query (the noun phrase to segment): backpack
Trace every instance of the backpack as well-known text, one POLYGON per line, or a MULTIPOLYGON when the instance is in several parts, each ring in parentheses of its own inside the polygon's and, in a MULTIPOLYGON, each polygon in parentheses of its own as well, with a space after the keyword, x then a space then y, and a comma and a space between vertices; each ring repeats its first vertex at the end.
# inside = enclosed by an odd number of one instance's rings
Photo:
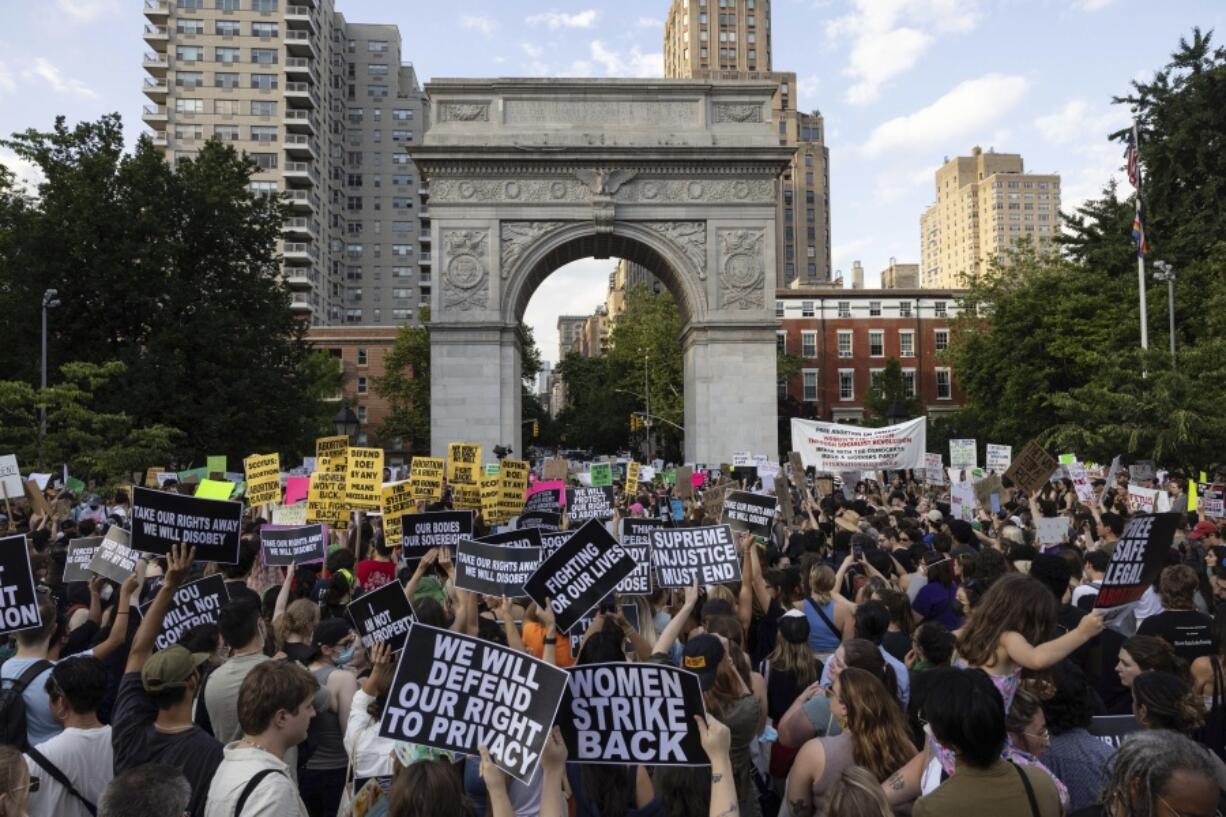
POLYGON ((27 747, 28 737, 27 713, 23 693, 35 678, 53 666, 51 661, 43 659, 34 663, 15 679, 7 678, 0 681, 0 744, 15 746, 23 749, 27 747))

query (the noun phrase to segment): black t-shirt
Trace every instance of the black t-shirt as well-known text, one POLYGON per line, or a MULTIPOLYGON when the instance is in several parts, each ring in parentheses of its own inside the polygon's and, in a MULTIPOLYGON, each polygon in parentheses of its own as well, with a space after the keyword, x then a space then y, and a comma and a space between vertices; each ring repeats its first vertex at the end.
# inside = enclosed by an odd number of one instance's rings
POLYGON ((910 651, 912 647, 912 642, 910 637, 906 633, 899 631, 887 631, 882 639, 881 646, 888 653, 900 661, 905 661, 906 656, 910 651))
POLYGON ((160 732, 154 725, 158 710, 143 688, 140 673, 132 672, 123 675, 112 715, 112 741, 114 757, 114 770, 117 775, 128 769, 150 762, 164 763, 176 767, 185 775, 192 789, 188 810, 189 817, 203 817, 207 795, 214 774, 223 757, 223 745, 197 726, 181 733, 169 734, 160 732))
POLYGON ((1212 618, 1195 610, 1168 610, 1145 619, 1137 630, 1139 635, 1157 636, 1166 640, 1180 657, 1190 663, 1197 657, 1214 654, 1212 634, 1212 618))

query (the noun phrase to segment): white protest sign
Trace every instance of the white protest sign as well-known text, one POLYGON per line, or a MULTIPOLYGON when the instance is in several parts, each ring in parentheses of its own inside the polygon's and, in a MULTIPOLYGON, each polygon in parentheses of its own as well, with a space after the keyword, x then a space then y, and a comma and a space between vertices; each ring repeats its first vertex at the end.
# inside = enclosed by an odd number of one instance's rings
POLYGON ((872 428, 804 420, 796 418, 791 419, 792 447, 799 455, 804 466, 814 468, 819 472, 833 473, 851 470, 906 469, 925 467, 926 429, 926 417, 921 417, 898 425, 872 428))
POLYGON ((1128 499, 1134 513, 1140 512, 1149 513, 1154 513, 1158 491, 1155 489, 1150 489, 1134 484, 1129 484, 1128 489, 1128 499))
POLYGON ((1081 503, 1091 503, 1094 499, 1094 490, 1084 465, 1079 463, 1076 463, 1066 466, 1070 479, 1074 485, 1078 499, 1081 503))
POLYGON ((989 443, 986 447, 986 456, 985 469, 990 472, 1002 475, 1007 471, 1012 461, 1012 446, 1008 445, 994 444, 989 443))
POLYGON ((941 454, 937 453, 926 453, 924 468, 926 481, 933 485, 944 485, 946 481, 944 468, 941 454))
POLYGON ((1040 517, 1035 520, 1036 538, 1038 545, 1058 545, 1064 543, 1069 529, 1068 520, 1060 516, 1055 517, 1040 517))
POLYGON ((24 498, 25 493, 23 479, 15 455, 9 454, 0 456, 0 486, 3 490, 5 496, 10 499, 24 498))
POLYGON ((951 517, 969 522, 974 521, 976 503, 973 483, 967 482, 958 482, 951 485, 951 517))
POLYGON ((964 468, 977 468, 977 445, 975 439, 951 439, 949 442, 951 467, 964 468))

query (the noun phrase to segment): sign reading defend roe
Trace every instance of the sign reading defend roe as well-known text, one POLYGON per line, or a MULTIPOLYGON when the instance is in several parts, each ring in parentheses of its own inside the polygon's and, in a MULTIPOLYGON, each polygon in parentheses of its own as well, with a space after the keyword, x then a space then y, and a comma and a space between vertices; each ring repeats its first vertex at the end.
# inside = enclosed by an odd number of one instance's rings
POLYGON ((741 581, 740 561, 729 525, 682 529, 668 528, 652 530, 652 555, 660 588, 682 588, 691 586, 696 581, 701 585, 741 581))
POLYGON ((243 506, 241 502, 201 499, 139 487, 134 487, 132 512, 131 550, 164 555, 168 553, 172 545, 179 543, 196 547, 196 560, 235 565, 238 561, 241 518, 243 506))

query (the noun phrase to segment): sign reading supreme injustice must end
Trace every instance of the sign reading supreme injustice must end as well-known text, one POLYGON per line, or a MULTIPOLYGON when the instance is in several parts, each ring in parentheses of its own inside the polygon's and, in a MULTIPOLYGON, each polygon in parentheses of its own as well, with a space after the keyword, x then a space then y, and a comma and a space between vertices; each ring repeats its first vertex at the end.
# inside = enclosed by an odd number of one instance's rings
POLYGON ((700 584, 713 584, 741 581, 740 563, 729 525, 719 525, 706 527, 683 529, 667 528, 651 530, 652 555, 660 588, 688 587, 696 581, 700 584))

